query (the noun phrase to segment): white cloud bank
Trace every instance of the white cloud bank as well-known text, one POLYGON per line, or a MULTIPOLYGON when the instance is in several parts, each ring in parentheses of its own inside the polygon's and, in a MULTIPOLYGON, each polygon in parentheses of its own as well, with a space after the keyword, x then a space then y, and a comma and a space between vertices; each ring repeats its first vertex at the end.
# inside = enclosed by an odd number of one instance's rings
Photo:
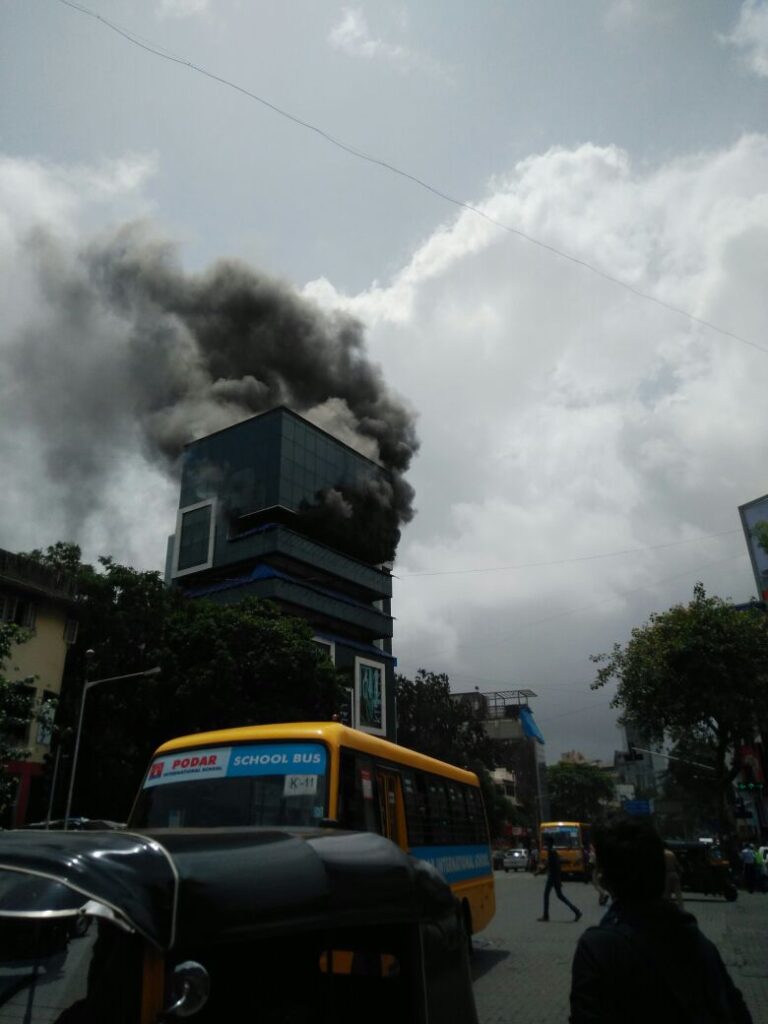
MULTIPOLYGON (((605 754, 608 713, 588 710, 600 698, 585 688, 592 675, 588 655, 608 648, 653 611, 687 598, 699 576, 715 592, 745 600, 753 590, 735 506, 766 491, 764 389, 768 355, 701 327, 464 212, 428 238, 392 280, 357 295, 340 295, 327 280, 310 283, 304 291, 330 306, 343 306, 369 324, 371 352, 384 363, 388 377, 419 409, 423 448, 412 473, 420 514, 406 533, 397 562, 397 650, 406 673, 420 666, 448 671, 458 688, 531 686, 540 692, 539 713, 544 724, 549 716, 564 749, 580 744, 605 754), (543 563, 661 544, 675 545, 650 552, 532 569, 421 576, 413 574, 543 563), (690 539, 730 530, 728 536, 689 544, 690 539), (574 720, 557 716, 584 707, 574 720)), ((652 171, 633 167, 625 152, 591 145, 529 157, 496 182, 481 208, 493 217, 607 271, 633 286, 768 347, 763 271, 768 253, 768 138, 747 135, 731 148, 675 160, 652 171)))
MULTIPOLYGON (((304 291, 326 306, 348 308, 369 326, 368 344, 389 382, 419 409, 422 449, 409 477, 416 488, 418 516, 405 532, 397 562, 395 650, 407 674, 421 667, 448 672, 456 688, 506 689, 531 686, 550 758, 574 747, 591 756, 610 755, 613 739, 609 695, 589 693, 590 654, 607 649, 651 612, 688 598, 697 578, 712 592, 747 600, 753 588, 735 506, 766 492, 765 389, 768 355, 669 312, 468 213, 446 219, 390 280, 344 296, 329 281, 313 281, 304 291)), ((659 297, 768 347, 764 273, 768 251, 768 138, 751 134, 729 148, 679 159, 652 170, 635 167, 621 149, 588 145, 531 156, 494 181, 482 207, 491 215, 659 297)), ((78 241, 108 212, 117 220, 146 212, 140 163, 77 171, 6 159, 0 163, 0 277, 4 289, 0 347, 26 329, 40 330, 40 285, 25 242, 38 227, 78 241)), ((90 557, 105 551, 141 567, 160 567, 177 497, 175 487, 143 457, 130 435, 111 469, 110 487, 76 530, 90 557)), ((34 374, 60 373, 60 367, 32 366, 28 395, 8 393, 9 378, 0 376, 0 426, 6 439, 2 547, 19 550, 71 537, 59 507, 56 467, 44 462, 33 422, 24 419, 25 399, 34 400, 34 374)), ((73 429, 62 414, 61 432, 73 429)))
POLYGON ((209 0, 160 0, 158 11, 159 18, 174 18, 176 19, 194 17, 207 13, 209 9, 209 0))
POLYGON ((762 0, 746 0, 742 5, 738 21, 732 33, 723 37, 723 41, 731 44, 743 51, 743 58, 746 66, 759 77, 768 77, 768 4, 762 0))
POLYGON ((445 69, 432 56, 402 44, 390 42, 372 33, 364 14, 359 8, 349 7, 343 10, 341 18, 329 31, 327 41, 332 48, 350 57, 371 60, 384 61, 402 72, 419 70, 445 77, 445 69))

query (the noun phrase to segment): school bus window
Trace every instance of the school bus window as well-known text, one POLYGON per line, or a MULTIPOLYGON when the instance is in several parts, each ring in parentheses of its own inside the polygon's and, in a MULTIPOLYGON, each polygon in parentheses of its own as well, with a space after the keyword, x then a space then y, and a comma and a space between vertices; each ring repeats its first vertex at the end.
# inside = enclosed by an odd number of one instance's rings
POLYGON ((343 748, 340 757, 340 782, 338 819, 345 827, 359 830, 377 832, 381 831, 377 811, 374 789, 374 775, 372 761, 343 748))
POLYGON ((434 841, 439 844, 450 844, 452 840, 447 796, 444 783, 440 780, 432 777, 429 784, 430 809, 433 820, 433 827, 434 841))
POLYGON ((455 842, 460 843, 470 842, 471 836, 468 827, 468 823, 464 801, 464 796, 461 787, 455 783, 448 783, 448 787, 451 804, 452 829, 455 842))
POLYGON ((408 771, 401 774, 408 840, 410 845, 420 845, 425 841, 423 823, 423 813, 420 813, 413 775, 408 771))

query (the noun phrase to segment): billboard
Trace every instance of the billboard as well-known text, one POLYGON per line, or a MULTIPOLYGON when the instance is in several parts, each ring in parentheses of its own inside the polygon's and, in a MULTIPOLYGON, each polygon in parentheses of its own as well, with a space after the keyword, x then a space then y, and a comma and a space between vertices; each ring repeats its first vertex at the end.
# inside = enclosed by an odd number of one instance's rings
POLYGON ((761 522, 765 524, 766 541, 768 545, 768 495, 739 506, 739 511, 752 566, 757 589, 757 595, 760 600, 768 600, 768 553, 760 544, 756 535, 755 529, 761 522))

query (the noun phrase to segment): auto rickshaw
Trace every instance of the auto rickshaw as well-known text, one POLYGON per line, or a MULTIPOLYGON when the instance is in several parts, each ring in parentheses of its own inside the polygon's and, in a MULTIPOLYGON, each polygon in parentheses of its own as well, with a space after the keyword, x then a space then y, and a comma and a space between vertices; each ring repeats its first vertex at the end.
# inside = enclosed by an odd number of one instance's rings
POLYGON ((670 841, 665 841, 665 846, 674 853, 680 868, 681 890, 724 896, 727 901, 735 901, 739 894, 733 880, 728 862, 721 854, 719 848, 713 845, 699 842, 670 841))
POLYGON ((345 832, 329 828, 287 832, 273 829, 158 830, 151 832, 5 832, 0 837, 0 1023, 21 1020, 41 1024, 150 1024, 187 1018, 203 1024, 242 1020, 287 1024, 318 1022, 477 1022, 462 914, 449 887, 429 863, 415 860, 378 834, 345 832))

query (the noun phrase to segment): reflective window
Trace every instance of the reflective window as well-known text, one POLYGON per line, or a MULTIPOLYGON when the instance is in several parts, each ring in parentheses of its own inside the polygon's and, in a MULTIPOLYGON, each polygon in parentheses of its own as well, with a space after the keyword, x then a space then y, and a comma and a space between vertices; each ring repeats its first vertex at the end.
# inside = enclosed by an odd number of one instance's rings
POLYGON ((177 570, 182 571, 208 562, 212 509, 212 505, 208 504, 198 508, 182 513, 180 533, 177 570))

